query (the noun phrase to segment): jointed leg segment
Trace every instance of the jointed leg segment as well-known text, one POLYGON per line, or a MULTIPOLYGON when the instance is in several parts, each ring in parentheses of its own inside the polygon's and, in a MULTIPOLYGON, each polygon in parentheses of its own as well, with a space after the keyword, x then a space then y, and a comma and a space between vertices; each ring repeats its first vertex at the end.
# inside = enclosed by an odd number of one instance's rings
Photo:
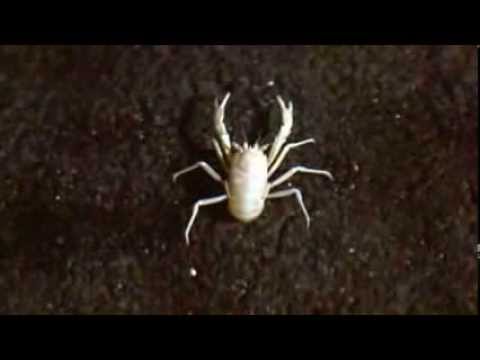
POLYGON ((192 214, 186 229, 185 234, 186 243, 188 246, 190 241, 189 238, 189 233, 191 228, 198 213, 200 205, 201 206, 206 206, 216 204, 226 200, 227 199, 227 195, 225 194, 223 195, 222 195, 210 198, 198 200, 194 205, 192 214))
POLYGON ((333 181, 333 177, 330 172, 324 170, 320 170, 308 168, 303 166, 296 166, 289 170, 274 181, 270 184, 270 189, 271 189, 281 184, 286 181, 296 173, 298 172, 315 174, 320 175, 326 176, 331 180, 333 181))
POLYGON ((174 183, 176 181, 178 177, 195 169, 199 167, 200 167, 215 180, 222 183, 222 179, 220 175, 207 163, 203 161, 202 161, 188 167, 173 174, 173 179, 174 183))
POLYGON ((293 148, 301 146, 309 143, 313 143, 316 141, 312 138, 305 140, 299 142, 287 144, 282 150, 276 159, 271 159, 270 167, 268 172, 268 176, 272 175, 275 171, 281 164, 288 152, 293 148))
POLYGON ((310 222, 310 217, 303 202, 303 198, 302 194, 300 190, 296 188, 290 188, 292 189, 283 190, 272 193, 270 193, 267 197, 267 199, 271 199, 287 197, 288 196, 295 195, 299 204, 301 208, 307 223, 307 228, 309 228, 310 222))

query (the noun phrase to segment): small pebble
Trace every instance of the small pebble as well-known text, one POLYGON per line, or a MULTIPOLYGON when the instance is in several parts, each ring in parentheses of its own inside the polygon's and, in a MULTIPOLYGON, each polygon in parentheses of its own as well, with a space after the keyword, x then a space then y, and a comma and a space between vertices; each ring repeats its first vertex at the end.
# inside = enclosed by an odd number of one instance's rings
POLYGON ((190 276, 192 277, 196 277, 197 273, 196 269, 192 267, 190 269, 190 276))

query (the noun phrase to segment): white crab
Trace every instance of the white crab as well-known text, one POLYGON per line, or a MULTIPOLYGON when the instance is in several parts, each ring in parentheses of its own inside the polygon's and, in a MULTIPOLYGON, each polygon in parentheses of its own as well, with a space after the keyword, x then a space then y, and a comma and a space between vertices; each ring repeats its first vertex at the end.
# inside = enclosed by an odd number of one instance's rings
POLYGON ((229 178, 224 180, 208 163, 202 161, 177 172, 173 176, 173 182, 181 175, 200 167, 204 170, 215 180, 223 184, 227 194, 199 200, 194 205, 191 217, 185 231, 186 244, 189 245, 189 233, 198 212, 200 206, 213 205, 227 200, 230 213, 237 219, 243 222, 249 222, 255 219, 262 213, 266 199, 272 199, 295 195, 306 219, 308 229, 310 222, 310 217, 304 205, 301 190, 294 188, 271 192, 271 190, 286 181, 296 173, 299 172, 323 175, 333 180, 333 177, 329 171, 313 169, 301 166, 296 166, 269 183, 269 179, 280 165, 289 150, 302 145, 315 142, 313 138, 294 143, 287 144, 282 148, 291 131, 293 120, 293 106, 291 101, 287 108, 281 97, 277 95, 277 100, 281 108, 282 116, 282 125, 278 134, 273 143, 267 156, 265 152, 270 144, 264 145, 255 144, 251 147, 245 142, 243 146, 231 141, 224 123, 225 106, 230 96, 228 92, 219 106, 216 98, 214 118, 215 133, 213 140, 214 148, 229 178))

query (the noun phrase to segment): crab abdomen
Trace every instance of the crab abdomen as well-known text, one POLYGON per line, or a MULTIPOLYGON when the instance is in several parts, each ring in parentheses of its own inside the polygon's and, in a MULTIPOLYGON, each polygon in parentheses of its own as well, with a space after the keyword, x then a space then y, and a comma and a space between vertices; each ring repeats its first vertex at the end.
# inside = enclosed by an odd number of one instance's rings
POLYGON ((243 222, 248 222, 253 220, 259 216, 263 210, 267 193, 268 181, 268 162, 266 156, 262 151, 255 149, 250 149, 242 152, 236 153, 232 156, 228 183, 229 193, 229 199, 228 203, 230 212, 234 217, 243 222))

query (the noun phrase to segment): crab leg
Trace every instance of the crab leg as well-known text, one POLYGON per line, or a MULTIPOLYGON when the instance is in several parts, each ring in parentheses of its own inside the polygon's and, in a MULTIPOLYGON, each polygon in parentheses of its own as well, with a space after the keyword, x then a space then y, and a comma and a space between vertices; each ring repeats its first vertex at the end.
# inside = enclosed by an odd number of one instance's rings
POLYGON ((275 161, 272 163, 268 171, 268 176, 271 176, 281 164, 285 157, 288 152, 293 148, 301 146, 309 143, 313 143, 316 141, 312 138, 305 140, 299 142, 287 144, 282 150, 279 154, 275 161))
POLYGON ((207 163, 203 161, 200 161, 195 164, 181 170, 173 174, 172 179, 175 182, 179 176, 201 167, 208 175, 216 181, 221 182, 222 182, 222 179, 220 175, 207 163))
POLYGON ((332 175, 329 171, 323 170, 313 169, 302 166, 295 166, 279 177, 270 184, 270 189, 272 189, 277 186, 285 182, 286 181, 298 172, 302 173, 306 173, 326 176, 327 177, 331 180, 333 181, 334 179, 332 175))
POLYGON ((206 206, 216 204, 226 200, 227 199, 227 195, 223 194, 225 195, 222 195, 210 198, 198 200, 194 205, 192 214, 190 218, 189 222, 185 231, 185 237, 187 246, 188 246, 190 241, 189 236, 190 230, 198 213, 200 205, 201 206, 206 206))
POLYGON ((271 199, 287 197, 288 196, 295 195, 297 201, 300 206, 305 218, 307 224, 307 228, 309 228, 310 224, 310 217, 306 208, 304 204, 303 199, 302 193, 299 189, 295 188, 294 188, 283 190, 272 193, 270 193, 267 197, 267 199, 271 199))

